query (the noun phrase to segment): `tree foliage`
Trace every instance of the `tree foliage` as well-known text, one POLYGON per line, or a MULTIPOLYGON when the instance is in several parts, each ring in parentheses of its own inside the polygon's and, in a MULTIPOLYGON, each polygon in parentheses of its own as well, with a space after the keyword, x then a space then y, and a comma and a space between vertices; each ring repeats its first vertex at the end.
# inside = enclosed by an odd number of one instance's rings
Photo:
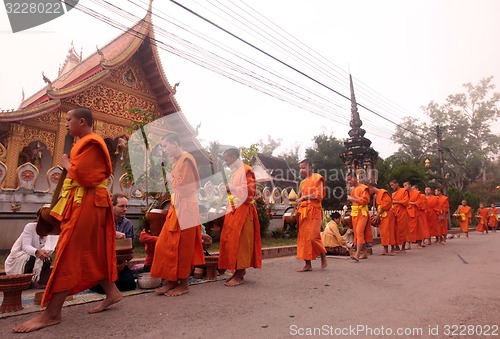
POLYGON ((261 153, 271 156, 272 156, 275 150, 280 146, 281 146, 282 140, 281 138, 277 139, 278 140, 273 139, 269 134, 267 138, 267 143, 265 143, 261 138, 257 143, 257 145, 261 153))
POLYGON ((467 187, 467 185, 480 179, 484 181, 493 175, 487 171, 498 156, 498 149, 500 145, 500 134, 493 132, 490 127, 500 118, 500 93, 493 91, 495 86, 492 82, 492 76, 481 80, 476 86, 470 83, 464 85, 465 93, 449 95, 444 104, 433 102, 422 108, 431 122, 420 121, 414 118, 407 118, 397 127, 392 139, 401 146, 394 156, 404 161, 413 159, 422 164, 427 157, 431 163, 430 170, 435 173, 439 173, 439 162, 436 126, 440 126, 442 133, 442 143, 444 154, 444 170, 446 183, 461 190, 467 187))

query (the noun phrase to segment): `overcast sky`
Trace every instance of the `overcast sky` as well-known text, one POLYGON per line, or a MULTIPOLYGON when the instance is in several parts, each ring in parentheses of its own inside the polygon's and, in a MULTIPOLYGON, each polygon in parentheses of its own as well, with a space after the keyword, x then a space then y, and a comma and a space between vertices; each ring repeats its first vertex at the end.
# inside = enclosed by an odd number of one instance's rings
MULTIPOLYGON (((186 6, 253 44, 269 54, 309 76, 302 75, 220 31, 171 2, 155 0, 153 4, 153 23, 157 26, 156 39, 180 52, 184 47, 164 34, 169 32, 231 60, 247 72, 261 72, 256 68, 232 56, 228 50, 232 48, 254 62, 262 64, 289 81, 287 88, 295 90, 296 94, 284 94, 286 101, 298 101, 293 98, 303 95, 308 98, 298 102, 303 109, 277 98, 276 86, 284 86, 276 76, 265 73, 267 85, 256 82, 266 94, 228 79, 219 74, 194 64, 160 48, 162 65, 170 84, 181 82, 175 97, 193 127, 201 123, 199 138, 205 144, 212 141, 239 146, 247 146, 270 135, 275 139, 284 139, 280 152, 299 144, 302 152, 312 145, 312 138, 323 132, 345 139, 349 128, 350 102, 337 93, 349 96, 347 73, 353 74, 357 100, 386 119, 364 109, 359 110, 368 137, 382 157, 387 157, 397 149, 389 139, 403 116, 413 115, 423 119, 421 107, 433 100, 443 104, 447 95, 462 92, 464 83, 477 83, 480 79, 493 75, 495 84, 500 81, 500 48, 498 43, 500 2, 495 0, 347 1, 328 0, 307 2, 294 0, 264 1, 178 1, 186 6), (190 32, 205 33, 226 47, 225 52, 193 36, 190 32), (281 52, 276 41, 270 42, 273 37, 293 50, 292 55, 281 52), (301 61, 292 57, 306 52, 311 54, 301 61), (311 53, 317 53, 326 59, 313 61, 311 53), (258 27, 251 28, 244 18, 250 18, 258 27), (176 19, 185 27, 180 29, 173 23, 176 19), (309 102, 316 102, 318 107, 310 109, 309 102)), ((122 32, 76 9, 50 22, 23 32, 12 33, 4 7, 0 7, 0 41, 2 52, 0 67, 0 109, 18 108, 23 88, 26 98, 45 86, 41 76, 42 70, 49 79, 55 79, 72 41, 77 51, 83 50, 84 58, 95 52, 96 45, 101 47, 122 32)), ((141 8, 123 0, 112 2, 141 18, 145 15, 143 0, 134 0, 141 8)), ((81 5, 91 7, 108 16, 116 15, 88 0, 80 0, 81 5)), ((129 20, 120 17, 120 22, 130 27, 136 19, 132 16, 129 20)))

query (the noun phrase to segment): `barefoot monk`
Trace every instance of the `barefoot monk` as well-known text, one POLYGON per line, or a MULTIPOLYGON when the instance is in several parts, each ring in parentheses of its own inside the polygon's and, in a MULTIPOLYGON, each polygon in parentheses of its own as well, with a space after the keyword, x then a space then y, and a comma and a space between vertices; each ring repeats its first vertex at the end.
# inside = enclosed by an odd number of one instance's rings
POLYGON ((88 108, 79 107, 68 111, 66 119, 66 127, 70 135, 78 140, 72 149, 69 158, 65 153, 61 159, 61 164, 68 172, 63 186, 62 197, 52 210, 51 215, 60 220, 61 230, 56 250, 56 256, 53 269, 43 296, 42 306, 48 305, 42 313, 14 328, 14 332, 29 332, 60 323, 63 304, 67 296, 83 291, 97 284, 101 284, 107 296, 97 307, 90 309, 88 313, 96 313, 121 300, 122 296, 114 283, 117 277, 115 243, 116 233, 113 215, 113 207, 107 188, 107 181, 113 172, 109 154, 104 140, 92 132, 93 116, 88 108))

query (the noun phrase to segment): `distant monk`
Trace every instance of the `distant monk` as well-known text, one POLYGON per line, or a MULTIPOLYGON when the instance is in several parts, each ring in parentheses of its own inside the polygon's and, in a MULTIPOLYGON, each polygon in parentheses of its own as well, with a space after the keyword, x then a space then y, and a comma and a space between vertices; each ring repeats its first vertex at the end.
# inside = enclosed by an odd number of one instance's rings
POLYGON ((420 197, 420 193, 418 189, 412 186, 410 182, 404 182, 404 187, 409 193, 409 202, 407 208, 409 219, 409 239, 410 243, 417 243, 418 248, 422 248, 422 226, 420 218, 420 211, 417 205, 419 202, 420 197))
POLYGON ((491 208, 489 210, 489 224, 492 229, 493 232, 496 232, 498 225, 498 208, 494 205, 496 204, 491 204, 491 208))
MULTIPOLYGON (((426 238, 430 244, 430 231, 429 226, 427 221, 426 212, 428 208, 428 204, 426 196, 424 193, 420 193, 419 199, 417 203, 417 207, 418 207, 420 212, 419 215, 421 221, 422 227, 422 246, 424 246, 426 241, 425 242, 426 238)), ((416 185, 415 188, 417 188, 416 185)))
POLYGON ((446 245, 447 241, 448 227, 449 201, 447 196, 443 195, 441 188, 435 188, 435 194, 438 200, 438 206, 439 210, 438 214, 439 236, 441 244, 446 245))
POLYGON ((387 190, 379 188, 373 185, 369 185, 370 193, 375 195, 375 203, 377 207, 377 214, 376 218, 380 220, 380 235, 381 243, 384 249, 379 255, 384 255, 395 256, 395 234, 394 230, 395 226, 395 219, 392 208, 393 203, 392 198, 390 194, 387 190), (391 247, 391 251, 388 250, 389 244, 391 247))
POLYGON ((231 169, 236 171, 227 185, 226 189, 230 195, 220 239, 220 245, 218 267, 221 269, 230 269, 234 275, 226 281, 225 285, 231 287, 243 284, 246 269, 250 267, 261 268, 262 264, 262 250, 260 230, 260 225, 256 208, 254 204, 256 189, 256 180, 255 175, 251 167, 243 163, 240 157, 239 149, 233 148, 229 148, 223 154, 224 161, 231 169))
POLYGON ((476 231, 479 232, 488 234, 488 227, 487 223, 488 217, 488 209, 484 207, 484 203, 480 203, 480 205, 477 214, 479 218, 477 228, 476 226, 476 231))
POLYGON ((368 188, 365 184, 360 184, 354 174, 348 174, 346 180, 351 188, 350 194, 347 198, 348 201, 352 202, 351 211, 351 215, 354 234, 354 241, 356 248, 356 252, 350 257, 357 262, 361 259, 368 259, 368 254, 366 248, 366 243, 370 241, 371 229, 370 216, 368 208, 368 204, 370 201, 370 193, 368 188))
POLYGON ((152 277, 164 278, 167 283, 154 291, 158 294, 170 297, 182 295, 189 292, 188 280, 193 266, 204 265, 204 253, 202 245, 202 230, 200 222, 199 207, 197 196, 197 191, 201 185, 196 162, 193 156, 183 150, 179 136, 174 133, 168 133, 161 141, 161 145, 168 156, 175 159, 172 172, 167 173, 166 177, 172 188, 171 203, 164 225, 157 240, 150 275, 152 277))
POLYGON ((296 271, 299 272, 312 271, 311 260, 315 260, 318 256, 321 256, 321 268, 327 268, 326 250, 322 243, 320 234, 323 217, 322 206, 322 201, 326 194, 325 183, 324 179, 320 174, 312 172, 312 163, 308 158, 299 162, 300 175, 306 178, 300 183, 299 190, 300 199, 297 199, 297 213, 299 218, 297 242, 297 259, 306 261, 304 266, 296 271))
POLYGON ((116 257, 115 247, 116 235, 112 203, 107 188, 107 182, 112 172, 111 160, 104 140, 92 132, 93 117, 89 109, 80 107, 71 110, 67 113, 66 126, 70 135, 79 139, 73 147, 69 158, 65 153, 61 159, 61 164, 68 172, 63 188, 62 197, 50 213, 61 221, 61 227, 54 266, 41 303, 42 307, 48 302, 47 308, 39 315, 14 328, 13 332, 29 332, 57 324, 61 321, 61 310, 67 296, 83 291, 97 284, 102 285, 107 297, 96 307, 90 309, 89 313, 99 312, 120 301, 123 297, 113 282, 117 280, 116 257))
POLYGON ((465 237, 468 238, 469 228, 470 221, 472 217, 472 212, 471 207, 467 205, 467 200, 462 200, 462 204, 458 207, 459 221, 460 228, 461 232, 465 233, 465 237))
POLYGON ((395 215, 396 224, 395 229, 396 252, 400 251, 401 253, 405 253, 405 245, 409 240, 409 218, 407 210, 407 207, 409 203, 409 192, 405 189, 400 187, 397 180, 394 179, 390 181, 390 185, 393 191, 392 195, 393 201, 393 211, 395 215))
POLYGON ((438 218, 439 210, 439 206, 437 197, 433 194, 432 190, 429 186, 425 188, 425 193, 427 200, 427 208, 425 213, 427 222, 429 228, 430 236, 428 240, 428 244, 431 245, 431 237, 435 237, 435 242, 438 243, 439 241, 439 223, 438 218))

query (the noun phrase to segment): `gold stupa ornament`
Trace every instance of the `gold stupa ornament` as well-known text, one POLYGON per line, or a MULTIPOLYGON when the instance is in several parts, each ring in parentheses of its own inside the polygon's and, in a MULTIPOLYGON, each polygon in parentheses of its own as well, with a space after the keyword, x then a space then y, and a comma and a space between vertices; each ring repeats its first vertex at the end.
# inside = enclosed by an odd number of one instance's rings
POLYGON ((289 193, 288 197, 290 204, 291 205, 295 205, 296 203, 297 198, 298 198, 296 193, 293 188, 289 193))

